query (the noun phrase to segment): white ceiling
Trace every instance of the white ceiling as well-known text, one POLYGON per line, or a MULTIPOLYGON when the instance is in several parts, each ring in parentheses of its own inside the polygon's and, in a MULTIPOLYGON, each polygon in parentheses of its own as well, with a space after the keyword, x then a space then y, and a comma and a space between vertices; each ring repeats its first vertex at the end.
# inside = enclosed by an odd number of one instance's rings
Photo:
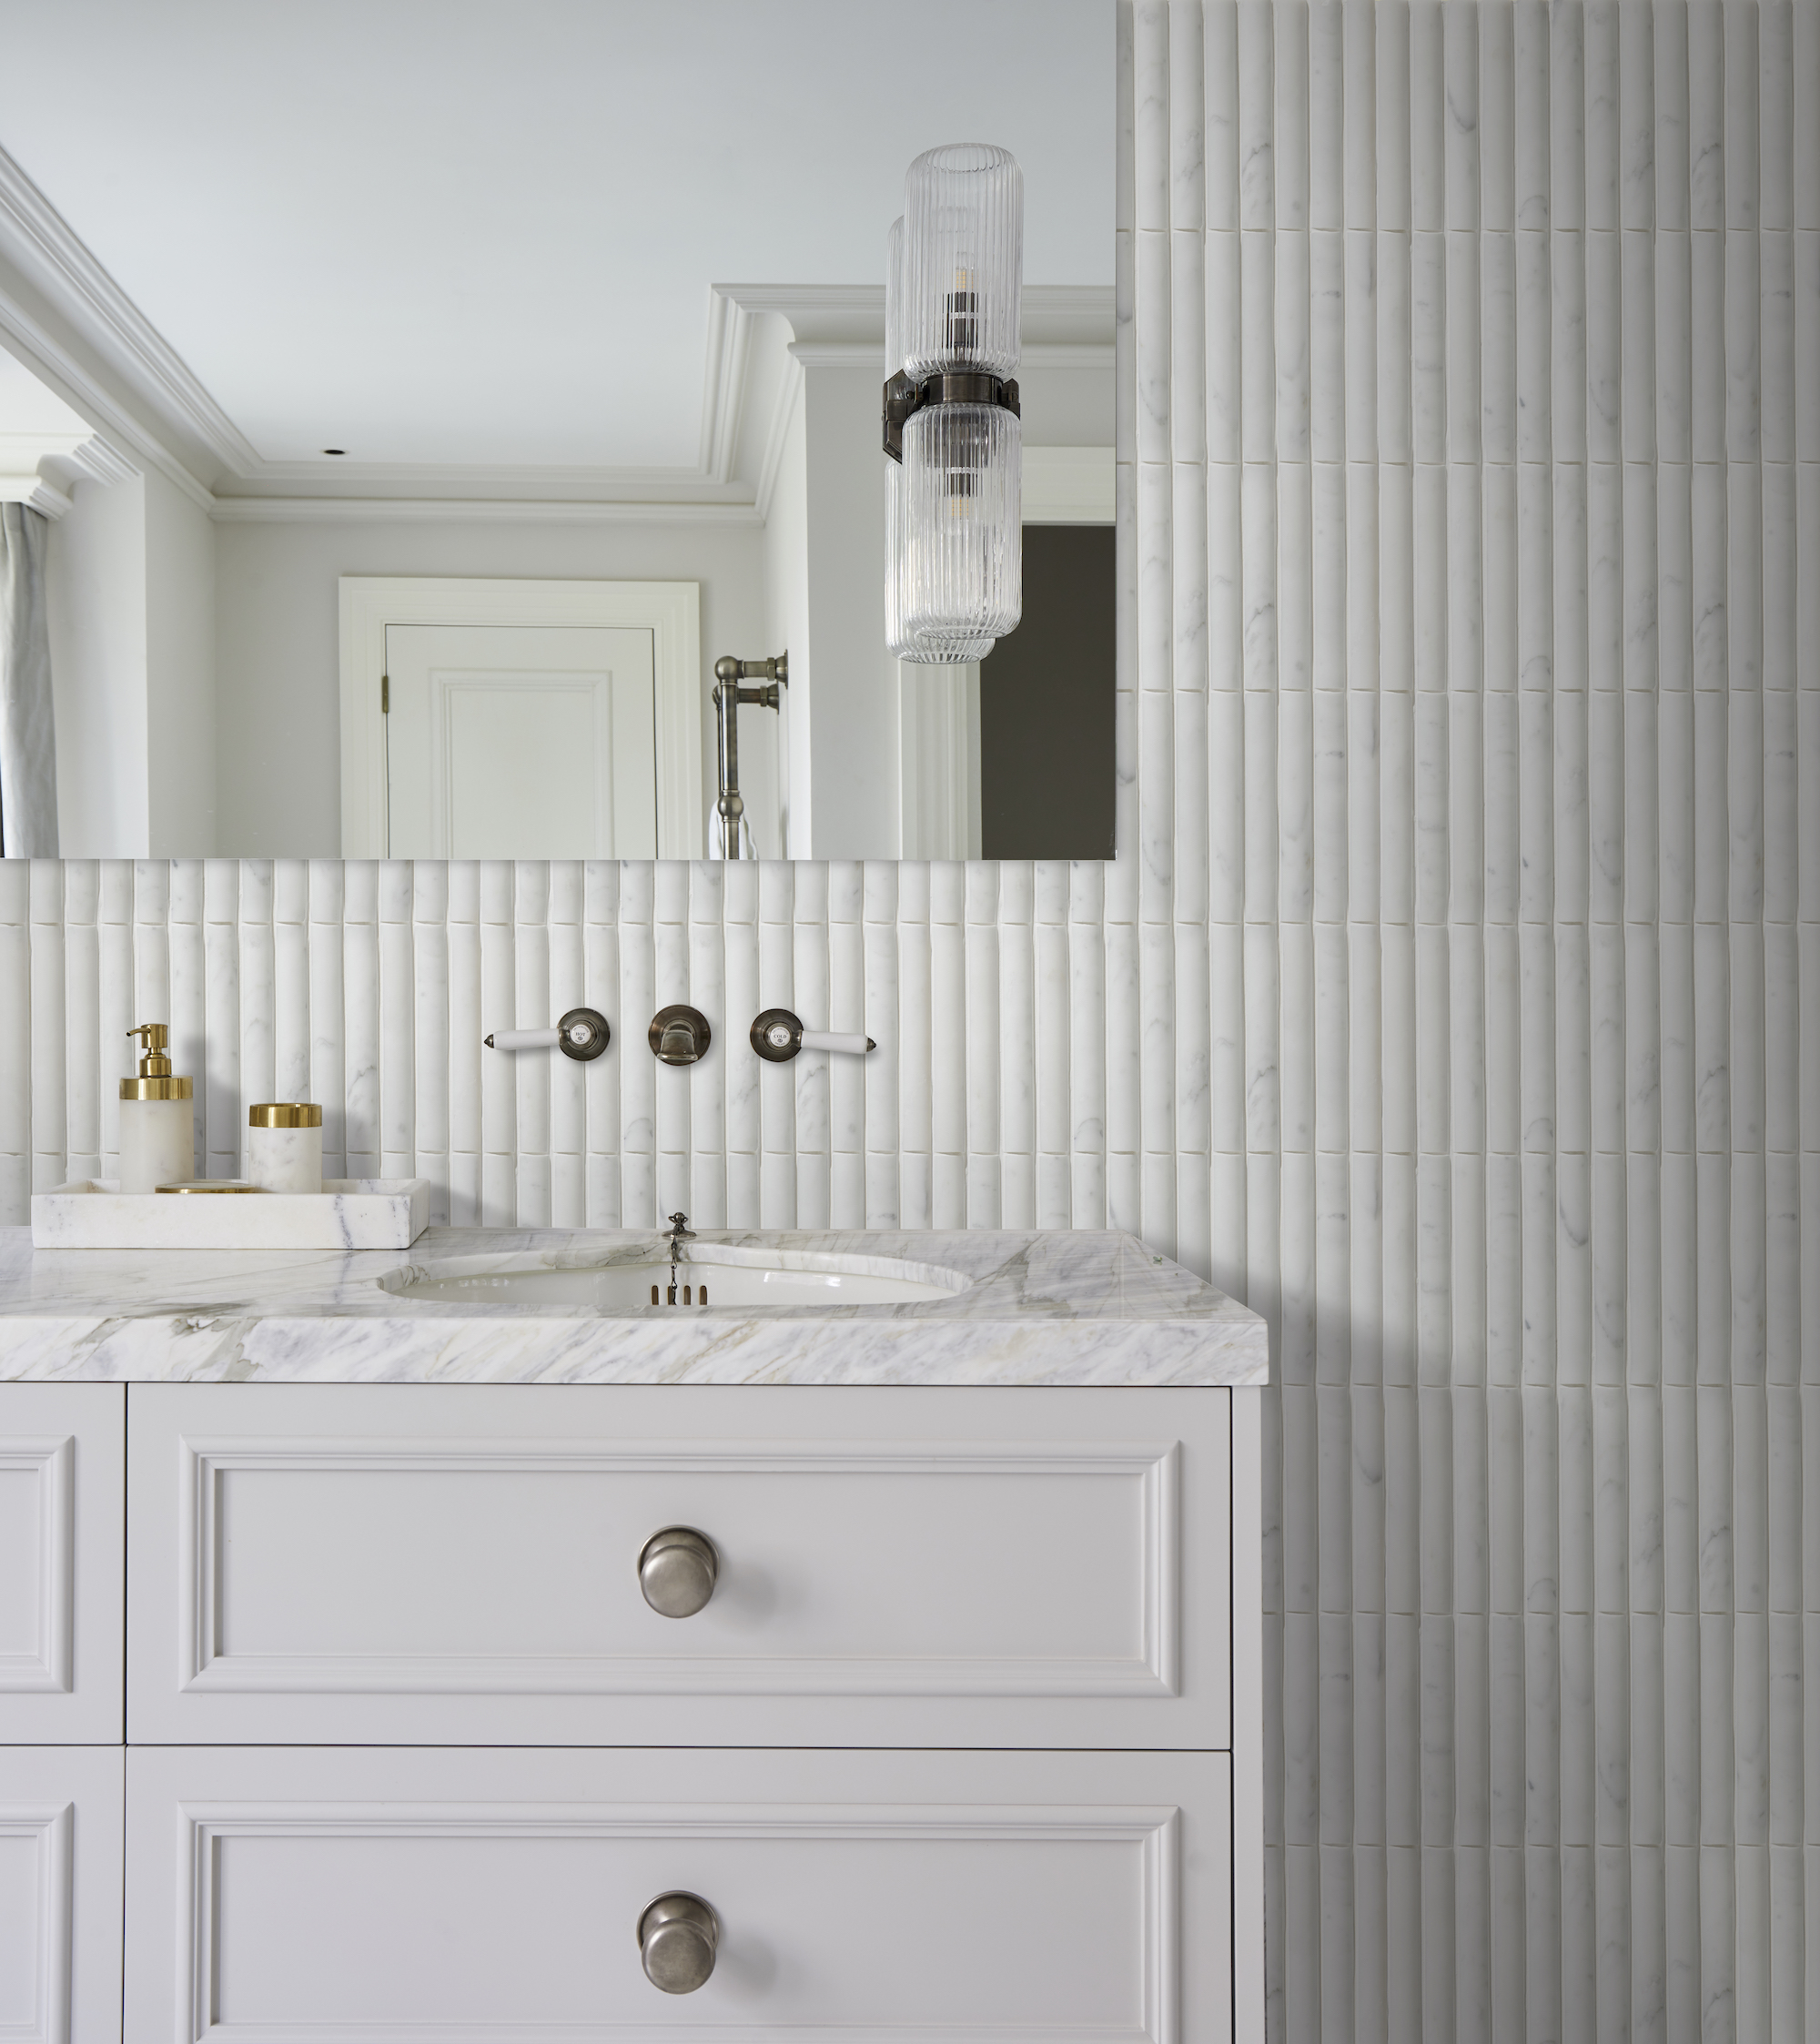
POLYGON ((353 462, 695 467, 713 282, 876 283, 906 164, 922 148, 954 139, 991 139, 1013 149, 1025 170, 1026 283, 1108 286, 1113 279, 1113 0, 0 0, 0 143, 267 461, 316 461, 336 446, 353 462))

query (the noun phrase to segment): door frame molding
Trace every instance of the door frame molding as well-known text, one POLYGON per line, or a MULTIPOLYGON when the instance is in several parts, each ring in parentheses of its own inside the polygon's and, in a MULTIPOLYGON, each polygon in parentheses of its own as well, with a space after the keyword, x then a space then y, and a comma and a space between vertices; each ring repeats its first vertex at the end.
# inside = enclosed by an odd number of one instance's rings
POLYGON ((379 698, 388 625, 553 626, 649 629, 652 634, 659 857, 698 858, 704 856, 699 582, 345 575, 339 577, 342 857, 388 857, 386 730, 379 698))

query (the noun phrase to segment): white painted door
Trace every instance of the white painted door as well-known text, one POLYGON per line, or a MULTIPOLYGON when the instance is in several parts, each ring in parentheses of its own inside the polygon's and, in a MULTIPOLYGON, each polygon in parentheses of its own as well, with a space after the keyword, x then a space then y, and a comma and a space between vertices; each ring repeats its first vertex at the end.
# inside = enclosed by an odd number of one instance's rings
POLYGON ((0 1743, 116 1742, 123 1736, 124 1493, 125 1388, 116 1384, 0 1383, 0 1743))
POLYGON ((1222 1390, 241 1384, 136 1384, 132 1423, 129 1735, 136 1741, 623 1745, 1223 1747, 1229 1744, 1230 1394, 1222 1390), (636 1563, 650 1534, 670 1524, 697 1528, 716 1545, 721 1573, 707 1605, 684 1620, 662 1617, 644 1603, 636 1563))
POLYGON ((1220 2044, 1230 2036, 1229 1758, 1222 1754, 1036 1754, 134 1747, 128 1753, 126 2044, 231 2038, 369 2044, 458 2037, 486 2044, 648 2039, 840 2044, 1220 2044), (673 1889, 707 1900, 721 1931, 712 1976, 694 1993, 664 1995, 644 1978, 635 1929, 648 1902, 673 1889))
POLYGON ((124 1875, 124 1748, 80 1746, 0 1746, 0 2039, 10 2044, 117 2044, 121 2027, 121 1924, 124 1875))
POLYGON ((651 630, 561 626, 387 625, 386 643, 389 708, 386 718, 389 855, 395 858, 653 858, 658 853, 653 642, 651 630))

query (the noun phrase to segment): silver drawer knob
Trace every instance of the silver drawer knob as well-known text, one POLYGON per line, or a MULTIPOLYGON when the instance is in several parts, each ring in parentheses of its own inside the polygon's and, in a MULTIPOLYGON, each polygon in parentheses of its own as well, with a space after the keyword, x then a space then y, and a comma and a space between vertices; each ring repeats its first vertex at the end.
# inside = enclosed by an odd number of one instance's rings
POLYGON ((668 1618, 685 1618, 702 1610, 712 1598, 717 1579, 718 1559, 713 1544, 704 1534, 687 1527, 668 1527, 652 1535, 640 1554, 638 1570, 642 1594, 652 1610, 668 1618))
POLYGON ((720 1925, 714 1910, 703 1899, 682 1890, 662 1895, 647 1906, 638 1923, 638 1938, 644 1972, 652 1984, 668 1994, 694 1992, 706 1982, 713 1971, 720 1925))

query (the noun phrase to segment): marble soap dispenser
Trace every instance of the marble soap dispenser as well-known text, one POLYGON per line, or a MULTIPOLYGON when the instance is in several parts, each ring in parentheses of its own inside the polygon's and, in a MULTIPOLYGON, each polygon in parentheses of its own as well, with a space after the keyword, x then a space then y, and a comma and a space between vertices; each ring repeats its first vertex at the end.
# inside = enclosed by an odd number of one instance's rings
POLYGON ((126 1033, 144 1040, 145 1052, 139 1059, 137 1077, 120 1079, 119 1156, 120 1189, 123 1193, 153 1193, 162 1185, 189 1181, 194 1176, 193 1083, 189 1077, 174 1075, 167 1053, 168 1025, 148 1023, 126 1033))

